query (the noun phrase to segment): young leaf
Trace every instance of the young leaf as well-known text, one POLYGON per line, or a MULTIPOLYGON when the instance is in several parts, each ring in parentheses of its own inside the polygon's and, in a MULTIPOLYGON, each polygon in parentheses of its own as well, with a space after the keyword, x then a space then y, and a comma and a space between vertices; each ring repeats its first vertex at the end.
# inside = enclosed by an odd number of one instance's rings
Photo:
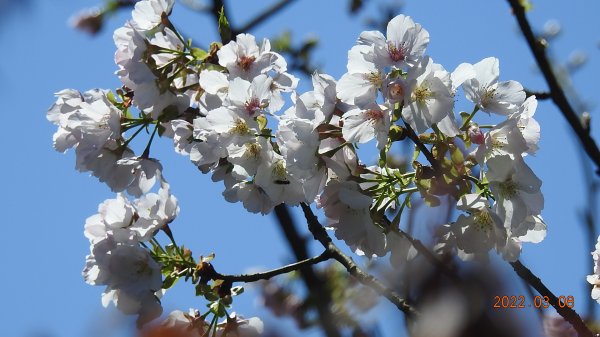
POLYGON ((230 41, 231 39, 231 28, 229 23, 225 15, 224 8, 225 7, 222 7, 219 13, 219 32, 221 39, 224 44, 230 41))

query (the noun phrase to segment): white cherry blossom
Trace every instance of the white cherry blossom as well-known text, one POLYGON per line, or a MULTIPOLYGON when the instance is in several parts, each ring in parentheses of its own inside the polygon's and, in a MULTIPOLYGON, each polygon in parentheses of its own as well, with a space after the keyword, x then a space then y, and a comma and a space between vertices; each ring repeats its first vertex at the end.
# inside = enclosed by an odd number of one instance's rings
POLYGON ((87 258, 87 262, 83 274, 86 282, 92 285, 107 285, 102 297, 102 304, 106 307, 111 302, 121 311, 126 314, 141 314, 140 320, 145 321, 157 317, 163 311, 155 295, 162 287, 162 276, 159 264, 153 260, 148 251, 136 244, 116 242, 110 235, 104 240, 94 243, 91 249, 91 253, 87 258))
POLYGON ((542 182, 525 163, 521 157, 512 158, 508 155, 490 157, 487 162, 488 171, 486 173, 490 188, 496 199, 496 210, 506 228, 517 228, 528 216, 539 215, 543 207, 544 200, 540 190, 542 182))
POLYGON ((348 53, 348 72, 341 77, 337 84, 336 88, 338 97, 342 102, 360 107, 364 107, 368 105, 374 104, 379 90, 381 89, 384 82, 385 76, 382 69, 378 68, 375 63, 366 60, 367 55, 372 52, 372 47, 361 45, 356 45, 348 53))
POLYGON ((250 80, 259 75, 272 71, 280 73, 287 71, 287 64, 281 55, 271 51, 270 42, 265 39, 260 46, 257 45, 255 37, 249 34, 238 34, 235 41, 231 41, 222 47, 217 53, 220 65, 227 68, 230 75, 234 78, 240 78, 250 80))
POLYGON ((591 293, 591 297, 595 300, 600 304, 600 236, 595 246, 595 250, 591 254, 593 258, 594 264, 593 270, 593 274, 587 276, 587 282, 593 286, 591 293))
POLYGON ((275 204, 285 203, 291 205, 297 205, 301 202, 305 201, 302 186, 300 181, 291 176, 286 167, 286 160, 281 156, 274 152, 268 152, 268 158, 259 165, 255 178, 255 184, 263 189, 265 192, 275 204))
POLYGON ((457 204, 458 209, 468 212, 469 216, 461 214, 458 218, 450 227, 457 248, 462 254, 458 255, 464 259, 486 260, 489 250, 494 249, 498 250, 504 247, 507 237, 506 230, 503 225, 502 220, 490 206, 486 199, 477 194, 469 194, 462 197, 457 204))
POLYGON ((264 113, 269 106, 271 95, 271 87, 273 80, 269 77, 265 75, 258 75, 250 82, 247 81, 240 78, 235 78, 230 84, 228 98, 225 105, 230 109, 240 114, 245 114, 250 117, 255 117, 264 113))
POLYGON ((162 23, 162 15, 170 15, 174 4, 174 0, 143 0, 136 3, 132 15, 133 20, 132 23, 137 29, 147 31, 155 28, 162 23))
POLYGON ((429 33, 419 24, 415 24, 410 16, 398 15, 391 20, 387 26, 386 39, 380 31, 368 31, 361 33, 358 41, 360 44, 373 46, 373 62, 384 67, 393 66, 397 68, 402 68, 406 66, 414 66, 423 54, 429 42, 429 33))
POLYGON ((263 322, 259 318, 255 317, 247 319, 238 315, 234 312, 226 318, 226 320, 218 324, 215 337, 226 337, 230 336, 241 337, 258 337, 262 336, 264 328, 263 322))
POLYGON ((369 196, 362 193, 357 182, 349 181, 330 180, 318 200, 318 206, 323 208, 328 221, 327 227, 335 232, 336 238, 342 240, 359 255, 364 255, 368 257, 383 256, 386 254, 386 237, 382 230, 374 224, 370 214, 370 209, 373 199, 369 196))
POLYGON ((538 149, 538 145, 540 137, 540 125, 533 117, 537 108, 537 99, 533 96, 529 96, 520 107, 518 111, 511 115, 510 119, 517 119, 517 125, 527 145, 527 154, 534 154, 538 149))
MULTIPOLYGON (((473 65, 476 77, 465 80, 462 86, 467 98, 478 106, 482 111, 495 113, 502 115, 509 115, 517 110, 525 100, 525 95, 522 85, 515 81, 509 81, 499 82, 499 62, 497 58, 489 57, 473 65)), ((471 71, 465 66, 464 71, 471 71)))
POLYGON ((442 68, 439 64, 434 64, 430 57, 423 57, 414 67, 410 68, 407 74, 404 101, 404 107, 402 111, 402 116, 407 123, 417 132, 421 133, 430 128, 432 124, 441 122, 446 117, 452 113, 454 102, 450 77, 450 74, 442 68))
POLYGON ((512 158, 519 157, 528 149, 527 144, 518 126, 518 121, 515 119, 508 119, 503 122, 493 127, 490 131, 485 134, 483 143, 478 147, 475 153, 478 162, 482 164, 491 157, 501 155, 508 155, 512 158))
POLYGON ((375 138, 377 141, 377 148, 381 150, 386 146, 392 117, 391 110, 384 106, 374 105, 364 110, 358 108, 346 112, 343 117, 344 124, 342 130, 343 135, 346 140, 351 143, 365 143, 375 138))

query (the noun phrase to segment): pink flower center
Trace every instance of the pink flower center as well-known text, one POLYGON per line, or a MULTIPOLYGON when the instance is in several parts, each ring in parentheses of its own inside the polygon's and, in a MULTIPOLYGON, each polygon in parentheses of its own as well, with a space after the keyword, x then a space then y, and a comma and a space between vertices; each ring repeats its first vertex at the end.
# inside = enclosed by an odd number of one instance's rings
POLYGON ((372 110, 367 110, 365 113, 366 118, 373 121, 377 121, 383 118, 383 111, 379 110, 375 110, 371 109, 372 110))
POLYGON ((252 97, 251 99, 245 102, 244 106, 247 112, 252 116, 259 110, 261 109, 261 105, 259 99, 256 97, 252 97))
POLYGON ((390 98, 395 99, 401 99, 404 95, 404 91, 403 86, 397 83, 394 83, 389 86, 389 94, 390 98))
POLYGON ((406 59, 407 50, 403 42, 399 47, 394 44, 390 42, 389 44, 388 42, 388 53, 390 57, 394 62, 403 61, 406 59))
POLYGON ((248 71, 256 59, 256 57, 252 56, 244 56, 240 57, 237 63, 244 71, 248 71))

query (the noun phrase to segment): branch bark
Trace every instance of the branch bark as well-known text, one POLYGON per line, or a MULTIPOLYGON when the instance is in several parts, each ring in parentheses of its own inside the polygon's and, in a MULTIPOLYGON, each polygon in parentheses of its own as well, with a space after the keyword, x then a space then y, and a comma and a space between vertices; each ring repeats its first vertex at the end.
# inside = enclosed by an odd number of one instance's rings
POLYGON ((245 33, 256 26, 262 23, 267 19, 295 1, 296 0, 282 0, 274 4, 266 9, 260 14, 255 17, 238 29, 232 30, 232 36, 235 36, 240 33, 245 33))
POLYGON ((404 125, 406 129, 407 133, 407 137, 412 140, 419 149, 430 163, 436 172, 441 172, 439 161, 435 159, 435 158, 429 149, 419 140, 418 136, 408 123, 404 120, 404 125))
POLYGON ((545 48, 536 38, 529 23, 525 14, 525 8, 521 5, 519 0, 507 0, 511 7, 521 30, 534 57, 549 87, 551 98, 568 122, 585 150, 587 154, 597 167, 596 174, 600 175, 600 150, 595 141, 585 129, 580 120, 576 112, 570 104, 553 71, 550 63, 546 55, 545 48))
POLYGON ((301 206, 308 224, 309 229, 315 239, 322 244, 331 257, 343 265, 350 274, 363 284, 370 287, 380 295, 383 296, 408 316, 418 315, 417 310, 410 305, 406 300, 401 298, 396 292, 386 286, 378 279, 362 270, 353 260, 353 259, 345 254, 334 244, 322 225, 321 225, 309 206, 302 202, 301 206))
POLYGON ((552 98, 552 94, 549 92, 535 91, 531 91, 526 89, 524 90, 527 97, 533 96, 535 95, 537 100, 545 100, 550 99, 552 98))
POLYGON ((518 275, 535 289, 540 295, 548 297, 551 305, 556 309, 557 313, 572 325, 580 337, 590 337, 595 336, 585 324, 582 319, 576 311, 566 306, 562 307, 558 304, 558 298, 545 286, 541 280, 519 261, 511 262, 510 264, 518 275))
POLYGON ((312 266, 330 259, 330 255, 326 252, 325 252, 318 256, 300 261, 275 269, 263 272, 249 274, 231 275, 221 274, 215 271, 212 278, 230 282, 232 283, 237 282, 242 282, 249 283, 263 280, 267 280, 279 275, 285 274, 293 271, 297 271, 307 266, 312 266))

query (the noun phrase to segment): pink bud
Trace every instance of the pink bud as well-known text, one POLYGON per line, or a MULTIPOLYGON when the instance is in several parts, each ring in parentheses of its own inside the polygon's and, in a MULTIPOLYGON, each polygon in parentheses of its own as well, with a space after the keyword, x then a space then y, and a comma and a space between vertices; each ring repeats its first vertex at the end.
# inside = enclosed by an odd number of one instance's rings
POLYGON ((481 130, 477 125, 471 125, 468 130, 468 134, 470 139, 472 143, 477 144, 479 145, 484 143, 485 138, 484 134, 481 130))

